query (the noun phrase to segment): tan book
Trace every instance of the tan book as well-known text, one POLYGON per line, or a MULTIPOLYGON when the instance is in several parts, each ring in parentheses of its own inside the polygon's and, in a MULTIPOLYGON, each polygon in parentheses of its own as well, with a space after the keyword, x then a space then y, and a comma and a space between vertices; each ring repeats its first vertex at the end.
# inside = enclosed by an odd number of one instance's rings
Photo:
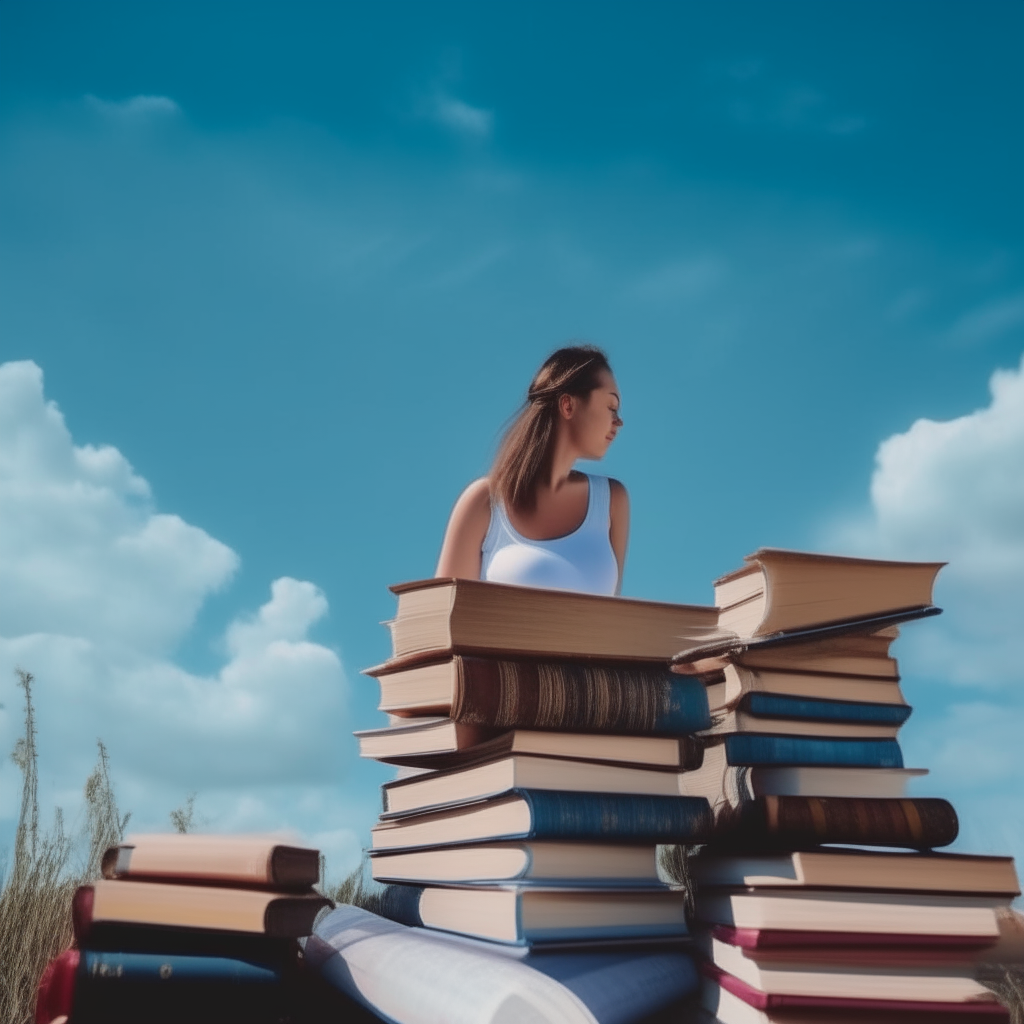
POLYGON ((746 693, 760 692, 791 696, 873 703, 907 704, 896 679, 859 676, 749 668, 740 664, 730 664, 725 667, 723 680, 707 685, 708 703, 713 714, 734 705, 746 693))
POLYGON ((80 940, 86 938, 92 927, 98 925, 140 925, 196 929, 207 929, 281 937, 299 937, 310 934, 315 917, 320 910, 332 905, 331 901, 316 893, 296 894, 233 888, 102 879, 80 889, 75 903, 75 932, 80 940))
POLYGON ((703 889, 696 896, 696 918, 706 923, 727 925, 740 929, 764 929, 811 932, 954 936, 990 938, 994 943, 1000 935, 995 910, 1009 901, 1001 897, 911 893, 864 892, 812 890, 731 892, 703 889))
POLYGON ((702 886, 731 887, 894 890, 927 892, 992 894, 1012 898, 1021 893, 1012 857, 1002 857, 940 853, 897 853, 834 849, 753 856, 700 856, 690 861, 692 876, 702 886))
POLYGON ((444 771, 384 784, 382 793, 385 815, 406 814, 449 805, 483 800, 520 788, 600 793, 628 793, 671 796, 692 795, 689 784, 693 772, 668 771, 617 764, 531 756, 515 755, 472 767, 444 771))
POLYGON ((427 883, 511 882, 521 881, 583 884, 625 882, 653 884, 658 883, 656 845, 542 842, 501 843, 372 854, 371 863, 373 878, 380 881, 427 883))
POLYGON ((505 585, 474 580, 441 578, 402 584, 391 588, 398 598, 397 616, 390 623, 394 658, 405 660, 425 659, 456 653, 509 654, 597 659, 666 660, 679 651, 717 637, 718 611, 711 607, 671 604, 505 585))
POLYGON ((740 710, 720 712, 711 728, 700 733, 704 737, 714 737, 748 732, 755 733, 770 733, 774 735, 809 736, 840 738, 895 738, 900 728, 898 724, 882 724, 830 721, 822 721, 759 717, 740 710))
POLYGON ((413 718, 407 724, 357 732, 361 756, 399 765, 437 769, 452 768, 486 762, 504 755, 529 754, 555 758, 608 762, 685 769, 696 767, 703 759, 701 742, 691 737, 630 736, 515 729, 494 735, 492 730, 481 730, 442 719, 428 720, 423 725, 413 718))
POLYGON ((895 638, 896 630, 863 635, 853 634, 772 647, 751 647, 735 658, 735 664, 754 670, 762 669, 782 672, 870 677, 899 681, 898 662, 889 655, 889 648, 895 638))
POLYGON ((240 884, 290 888, 311 887, 319 879, 319 850, 284 845, 274 837, 239 835, 163 834, 141 834, 128 837, 125 842, 106 851, 101 866, 103 877, 110 879, 143 878, 234 882, 240 884))
POLYGON ((894 562, 763 548, 745 558, 747 564, 715 581, 715 601, 720 610, 718 626, 745 638, 765 636, 930 607, 935 577, 945 563, 894 562))
POLYGON ((401 905, 400 917, 406 922, 510 944, 523 945, 574 942, 645 939, 677 939, 687 935, 684 894, 661 886, 650 890, 637 887, 616 890, 608 888, 560 888, 536 886, 474 887, 460 888, 426 887, 421 890, 411 887, 390 887, 386 894, 401 905))
POLYGON ((731 766, 726 763, 725 745, 716 744, 706 748, 704 763, 694 770, 684 774, 688 795, 702 796, 708 799, 717 816, 726 813, 745 802, 767 796, 855 797, 899 799, 908 796, 908 786, 911 780, 928 774, 927 769, 866 767, 778 766, 731 766))

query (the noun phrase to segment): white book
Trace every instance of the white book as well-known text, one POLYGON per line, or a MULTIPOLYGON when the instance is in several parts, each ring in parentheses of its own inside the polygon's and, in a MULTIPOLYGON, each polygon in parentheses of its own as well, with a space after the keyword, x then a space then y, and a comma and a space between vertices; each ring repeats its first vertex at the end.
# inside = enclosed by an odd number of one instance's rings
POLYGON ((697 973, 690 955, 677 949, 566 950, 537 953, 400 925, 353 906, 340 906, 320 921, 305 947, 306 962, 334 986, 384 1019, 400 1024, 507 1024, 522 1021, 532 1024, 628 1024, 688 996, 699 987, 697 973))

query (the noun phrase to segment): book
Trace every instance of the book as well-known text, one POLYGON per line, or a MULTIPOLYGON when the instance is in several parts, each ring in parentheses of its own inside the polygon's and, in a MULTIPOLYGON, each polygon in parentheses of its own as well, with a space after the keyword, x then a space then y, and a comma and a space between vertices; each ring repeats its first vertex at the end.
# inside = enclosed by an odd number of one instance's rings
POLYGON ((402 924, 432 928, 507 944, 535 946, 547 943, 584 943, 593 941, 679 939, 688 937, 685 909, 686 894, 660 884, 646 888, 566 888, 518 885, 447 887, 400 885, 389 885, 380 899, 381 914, 402 924))
POLYGON ((889 656, 890 645, 898 635, 898 629, 893 627, 870 633, 854 633, 846 632, 815 638, 806 637, 798 643, 750 646, 734 656, 733 661, 737 667, 757 672, 761 671, 866 677, 899 681, 898 661, 889 656))
MULTIPOLYGON (((710 929, 710 934, 721 941, 750 950, 756 950, 761 957, 774 953, 778 957, 788 957, 797 953, 804 959, 817 955, 828 961, 846 958, 873 962, 875 956, 890 958, 905 955, 949 959, 958 961, 975 958, 983 951, 991 950, 998 940, 990 934, 965 935, 937 933, 918 934, 870 932, 853 932, 745 927, 717 924, 710 929)), ((997 925, 1001 936, 1002 920, 1007 908, 997 905, 995 909, 997 925)))
POLYGON ((271 837, 232 835, 222 836, 191 834, 131 835, 125 842, 107 850, 102 859, 101 870, 104 878, 113 879, 139 878, 216 881, 286 888, 310 888, 319 879, 319 851, 283 844, 271 837))
POLYGON ((901 751, 896 739, 793 736, 773 734, 738 733, 705 742, 704 764, 714 757, 724 770, 725 765, 740 766, 783 765, 798 766, 903 768, 901 751))
POLYGON ((457 653, 539 656, 601 660, 664 661, 682 648, 717 636, 718 613, 716 608, 663 603, 499 584, 476 580, 436 578, 392 586, 399 602, 396 617, 390 623, 394 661, 431 660, 457 653))
POLYGON ((872 935, 875 942, 878 935, 963 937, 987 940, 984 944, 991 945, 999 938, 999 930, 995 910, 1008 901, 998 896, 811 890, 800 889, 747 892, 698 891, 696 897, 696 917, 705 923, 727 925, 741 929, 763 929, 796 932, 863 933, 872 935))
POLYGON ((381 688, 380 710, 401 714, 442 713, 458 723, 501 729, 515 728, 636 734, 685 735, 710 726, 707 692, 698 679, 672 673, 666 664, 638 663, 601 663, 488 658, 457 655, 447 661, 392 670, 387 665, 366 671, 377 678, 381 688))
POLYGON ((870 998, 858 999, 799 998, 767 997, 730 976, 713 977, 713 969, 705 968, 706 979, 701 991, 701 1004, 712 1020, 727 1024, 823 1024, 834 1021, 856 1024, 869 1021, 873 1024, 995 1024, 1011 1020, 1007 1010, 995 1001, 972 1004, 875 1000, 870 998))
POLYGON ((950 845, 958 835, 958 819, 950 802, 937 798, 878 799, 855 797, 765 796, 722 810, 716 816, 716 841, 729 847, 802 849, 828 843, 904 847, 921 850, 950 845))
POLYGON ((553 758, 652 766, 688 770, 700 765, 704 758, 704 747, 700 740, 690 736, 676 737, 611 735, 530 730, 511 730, 474 743, 467 742, 474 737, 459 732, 463 727, 448 728, 446 719, 418 725, 394 726, 357 732, 361 755, 392 764, 437 770, 480 764, 511 754, 527 754, 553 758))
POLYGON ((706 737, 745 732, 764 733, 770 732, 776 735, 820 736, 836 738, 895 738, 901 725, 910 716, 911 708, 905 705, 869 703, 790 696, 756 692, 745 694, 734 707, 717 711, 713 725, 700 734, 706 737))
POLYGON ((90 933, 96 925, 156 926, 174 928, 204 929, 255 934, 281 938, 297 938, 309 934, 315 916, 332 902, 316 893, 298 894, 244 889, 101 879, 90 885, 79 887, 73 899, 73 920, 76 939, 83 945, 88 945, 90 933))
POLYGON ((691 791, 690 781, 694 773, 637 767, 612 763, 600 763, 532 756, 514 755, 471 767, 435 772, 387 783, 382 788, 384 816, 414 813, 455 804, 478 801, 520 789, 622 794, 628 793, 668 796, 701 796, 691 791))
POLYGON ((999 857, 942 853, 918 854, 880 852, 863 850, 832 849, 789 852, 771 855, 697 856, 689 862, 694 881, 704 886, 779 888, 837 888, 996 894, 1013 898, 1021 894, 1012 857, 999 857))
POLYGON ((371 829, 371 848, 376 851, 507 839, 621 841, 641 843, 702 842, 710 835, 712 822, 708 801, 695 797, 601 794, 535 790, 518 790, 494 799, 432 812, 383 821, 371 829))
POLYGON ((69 949, 49 964, 39 984, 36 1019, 47 1022, 70 1015, 77 1024, 132 1024, 140 1020, 171 1024, 183 1020, 202 1022, 246 1022, 275 1024, 288 1014, 292 975, 286 967, 215 956, 190 956, 69 949))
POLYGON ((725 763, 724 746, 709 747, 705 763, 697 769, 684 773, 681 782, 687 795, 702 796, 708 799, 716 815, 726 813, 740 804, 764 796, 791 796, 901 798, 906 797, 909 780, 928 774, 926 769, 798 766, 730 766, 725 763))
POLYGON ((658 882, 656 845, 581 843, 565 843, 541 841, 496 843, 395 852, 377 852, 371 855, 372 877, 379 881, 450 883, 540 881, 585 885, 599 883, 637 883, 651 885, 658 882))
POLYGON ((720 609, 718 627, 744 637, 761 637, 837 623, 881 617, 890 614, 931 608, 935 577, 945 563, 925 563, 872 560, 762 548, 745 558, 745 566, 715 580, 715 605, 720 609))
POLYGON ((707 680, 706 688, 709 707, 712 713, 732 706, 745 695, 754 693, 777 694, 786 696, 896 705, 906 705, 896 677, 859 676, 850 674, 808 672, 792 670, 754 669, 735 663, 726 665, 721 680, 707 680))
POLYGON ((404 926, 355 907, 341 906, 320 920, 306 947, 306 962, 332 984, 385 1019, 411 1024, 504 1024, 527 1020, 534 1024, 622 1024, 627 1021, 638 1022, 682 1000, 698 988, 698 976, 690 956, 676 948, 620 948, 611 950, 539 951, 527 947, 503 946, 439 932, 404 926))
POLYGON ((854 965, 844 961, 824 962, 804 962, 795 951, 785 960, 759 958, 756 954, 702 934, 696 943, 714 969, 711 975, 724 988, 734 979, 747 986, 747 994, 756 990, 765 1001, 753 1003, 765 1009, 777 996, 779 1005, 792 1005, 791 998, 858 1000, 869 994, 872 1000, 935 1003, 974 1003, 995 1002, 995 995, 975 980, 973 961, 912 965, 898 962, 854 965))
MULTIPOLYGON (((868 1016, 874 1011, 905 1012, 940 1012, 953 1013, 965 1009, 972 1013, 990 1013, 992 1018, 1008 1020, 1007 1010, 997 1001, 995 994, 970 978, 950 977, 941 971, 922 978, 913 986, 908 978, 902 978, 902 988, 914 990, 914 997, 892 996, 891 991, 900 989, 900 982, 878 973, 864 976, 859 997, 856 993, 855 975, 849 977, 841 986, 839 973, 830 974, 836 985, 836 994, 831 995, 818 991, 805 993, 766 992, 706 961, 701 966, 701 971, 719 986, 758 1009, 803 1009, 856 1011, 868 1016), (959 998, 941 998, 952 994, 959 998)), ((796 972, 786 972, 784 984, 797 987, 796 972)), ((752 972, 759 974, 767 980, 777 972, 752 972)), ((818 988, 806 982, 805 987, 818 988)))

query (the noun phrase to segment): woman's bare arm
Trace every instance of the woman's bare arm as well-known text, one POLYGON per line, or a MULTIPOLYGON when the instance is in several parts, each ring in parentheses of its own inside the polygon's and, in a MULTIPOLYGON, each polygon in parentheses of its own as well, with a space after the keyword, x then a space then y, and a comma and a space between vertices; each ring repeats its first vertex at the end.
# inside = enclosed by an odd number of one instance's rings
POLYGON ((454 577, 468 579, 479 579, 481 570, 481 550, 490 522, 491 509, 488 478, 484 477, 475 481, 466 488, 455 503, 445 534, 435 576, 440 577, 454 577))
POLYGON ((616 589, 617 596, 621 591, 628 542, 630 521, 630 507, 628 493, 620 481, 610 479, 610 540, 618 565, 618 581, 616 589))

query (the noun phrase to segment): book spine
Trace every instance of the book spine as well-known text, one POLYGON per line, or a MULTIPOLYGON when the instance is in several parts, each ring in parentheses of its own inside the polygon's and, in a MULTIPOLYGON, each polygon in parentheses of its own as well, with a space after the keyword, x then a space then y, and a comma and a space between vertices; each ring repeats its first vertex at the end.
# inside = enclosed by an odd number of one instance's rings
POLYGON ((713 823, 708 801, 702 797, 600 794, 556 791, 518 790, 531 809, 533 826, 529 839, 617 839, 653 842, 702 842, 712 833, 713 823))
POLYGON ((761 692, 750 692, 741 697, 738 708, 757 717, 882 725, 902 725, 910 716, 912 708, 903 704, 884 704, 799 697, 761 692))
POLYGON ((894 739, 858 739, 771 735, 752 733, 727 735, 724 739, 727 761, 731 766, 754 766, 763 765, 876 767, 903 768, 903 761, 898 742, 894 739))
POLYGON ((81 954, 80 975, 95 984, 100 983, 110 987, 122 983, 157 982, 166 987, 172 984, 223 983, 254 985, 276 985, 282 980, 282 971, 270 966, 239 959, 211 956, 191 956, 113 951, 84 950, 81 954))
POLYGON ((450 717, 464 723, 500 728, 531 728, 631 734, 685 735, 711 726, 706 690, 699 679, 671 673, 666 667, 654 665, 605 665, 574 662, 507 660, 462 656, 455 659, 457 685, 450 717))
POLYGON ((949 845, 958 835, 958 819, 949 801, 933 798, 895 799, 848 797, 764 796, 742 805, 733 812, 721 814, 718 820, 719 833, 731 843, 798 849, 825 843, 904 847, 923 850, 949 845))

